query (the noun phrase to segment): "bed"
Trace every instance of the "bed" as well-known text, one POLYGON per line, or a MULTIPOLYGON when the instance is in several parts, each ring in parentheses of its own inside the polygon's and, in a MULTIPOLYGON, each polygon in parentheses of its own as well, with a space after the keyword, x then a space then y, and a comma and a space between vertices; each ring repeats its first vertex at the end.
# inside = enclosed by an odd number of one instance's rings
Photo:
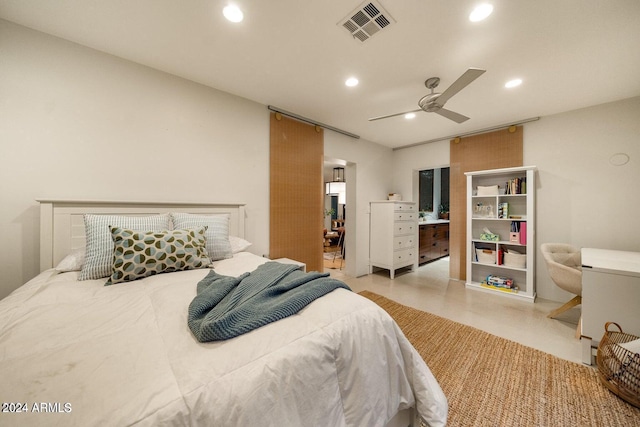
MULTIPOLYGON (((387 313, 372 302, 345 289, 337 289, 317 299, 296 314, 228 340, 200 343, 187 327, 187 309, 196 294, 196 285, 211 269, 197 269, 153 275, 129 282, 105 286, 105 278, 78 281, 80 270, 62 271, 55 270, 71 254, 82 253, 86 240, 83 215, 147 216, 179 211, 196 215, 227 215, 231 237, 244 243, 244 205, 232 204, 151 203, 41 200, 41 273, 0 302, 0 425, 121 426, 373 426, 420 424, 438 426, 446 424, 447 400, 429 369, 387 313)), ((270 261, 246 250, 246 245, 236 244, 231 257, 213 262, 215 273, 236 277, 270 261)))

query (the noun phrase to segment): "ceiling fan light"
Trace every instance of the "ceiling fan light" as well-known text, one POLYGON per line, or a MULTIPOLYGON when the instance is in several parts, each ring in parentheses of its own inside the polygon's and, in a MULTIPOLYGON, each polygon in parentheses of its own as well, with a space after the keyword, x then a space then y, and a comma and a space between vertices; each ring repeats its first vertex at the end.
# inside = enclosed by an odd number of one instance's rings
POLYGON ((481 21, 485 19, 492 13, 493 9, 493 5, 485 3, 478 6, 473 10, 469 16, 469 20, 472 22, 477 22, 481 21))
POLYGON ((223 14, 227 20, 228 20, 235 23, 241 22, 243 19, 243 13, 237 6, 233 5, 227 5, 223 10, 223 14))
POLYGON ((416 114, 414 113, 408 113, 404 115, 404 118, 407 119, 412 119, 416 117, 416 114))
POLYGON ((514 88, 521 85, 522 84, 522 80, 520 79, 513 79, 505 83, 505 88, 514 88))

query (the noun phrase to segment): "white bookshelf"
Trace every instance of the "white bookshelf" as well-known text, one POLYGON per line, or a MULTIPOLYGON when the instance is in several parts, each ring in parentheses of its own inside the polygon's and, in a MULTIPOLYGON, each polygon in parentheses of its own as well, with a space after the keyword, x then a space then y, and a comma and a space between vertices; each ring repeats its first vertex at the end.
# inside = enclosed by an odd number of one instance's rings
POLYGON ((534 302, 536 297, 535 280, 535 174, 537 170, 535 166, 529 166, 469 172, 465 173, 467 177, 467 238, 466 287, 508 297, 534 302), (518 290, 490 287, 483 283, 489 275, 512 279, 518 290), (526 192, 517 194, 505 194, 507 183, 524 177, 526 192), (516 257, 521 263, 524 259, 524 266, 505 265, 500 253, 515 251, 523 255, 508 255, 509 261, 516 257), (526 228, 526 240, 510 241, 510 232, 517 231, 511 227, 517 227, 521 230, 526 228), (498 195, 478 195, 478 186, 489 187, 498 185, 498 195), (488 241, 480 238, 486 228, 500 237, 498 241, 488 241), (508 207, 508 213, 501 216, 500 205, 505 203, 508 207), (482 253, 476 256, 479 249, 482 253))

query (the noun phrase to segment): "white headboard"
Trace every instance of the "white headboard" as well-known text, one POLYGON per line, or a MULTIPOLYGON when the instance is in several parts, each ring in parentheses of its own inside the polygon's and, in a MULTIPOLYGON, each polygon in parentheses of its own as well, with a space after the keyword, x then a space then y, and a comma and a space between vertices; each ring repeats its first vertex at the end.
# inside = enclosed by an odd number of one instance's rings
POLYGON ((98 214, 145 216, 173 212, 183 212, 195 214, 230 214, 230 235, 245 238, 245 215, 244 204, 197 203, 179 202, 147 202, 123 201, 69 200, 39 199, 40 207, 40 271, 54 267, 71 251, 85 246, 85 235, 83 215, 87 213, 98 214))

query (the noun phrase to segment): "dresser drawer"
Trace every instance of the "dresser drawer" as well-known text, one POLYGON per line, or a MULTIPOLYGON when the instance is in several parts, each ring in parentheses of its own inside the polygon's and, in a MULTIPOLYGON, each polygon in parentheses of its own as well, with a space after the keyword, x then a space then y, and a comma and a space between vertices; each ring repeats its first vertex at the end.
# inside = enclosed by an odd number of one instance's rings
POLYGON ((448 231, 447 231, 443 229, 436 229, 434 236, 435 239, 438 240, 444 240, 448 239, 448 231))
POLYGON ((401 250, 394 252, 394 265, 413 261, 416 253, 416 249, 414 248, 410 248, 401 250))
POLYGON ((412 234, 416 232, 416 229, 417 225, 413 222, 395 222, 393 226, 394 228, 394 236, 399 236, 403 235, 412 234))
POLYGON ((415 221, 416 219, 417 214, 418 213, 414 212, 404 211, 406 212, 394 212, 394 221, 415 221))
POLYGON ((394 211, 398 212, 401 211, 412 212, 416 212, 417 210, 416 205, 413 203, 395 203, 394 206, 394 211))
POLYGON ((436 236, 437 230, 437 229, 435 225, 420 225, 420 232, 422 236, 428 237, 427 236, 432 238, 436 236))
POLYGON ((406 235, 408 236, 402 236, 394 237, 394 250, 412 248, 416 246, 416 243, 415 236, 411 235, 406 235))

